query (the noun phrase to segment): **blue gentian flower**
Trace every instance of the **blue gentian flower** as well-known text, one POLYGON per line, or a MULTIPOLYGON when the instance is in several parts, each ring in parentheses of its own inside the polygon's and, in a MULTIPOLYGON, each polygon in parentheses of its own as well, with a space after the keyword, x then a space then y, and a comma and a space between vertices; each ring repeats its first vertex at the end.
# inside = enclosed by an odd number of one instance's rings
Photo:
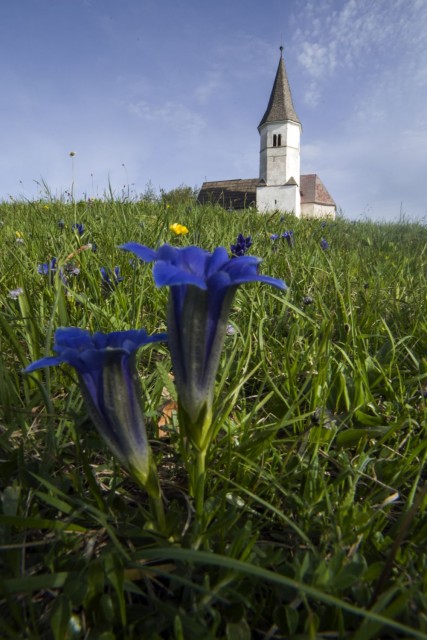
POLYGON ((287 287, 282 280, 258 274, 258 268, 261 260, 251 256, 230 258, 225 247, 218 247, 212 254, 196 246, 177 248, 165 244, 156 251, 132 241, 119 247, 135 254, 141 260, 147 262, 154 261, 153 274, 157 287, 170 286, 167 324, 168 326, 168 340, 179 400, 180 424, 194 446, 200 451, 206 451, 211 437, 212 409, 215 380, 221 352, 226 336, 230 308, 238 286, 250 282, 264 282, 283 290, 287 287))
POLYGON ((120 267, 116 266, 113 272, 109 269, 102 267, 100 269, 102 280, 102 289, 104 294, 107 295, 111 293, 119 283, 125 279, 120 275, 120 267))
POLYGON ((233 256, 238 257, 244 256, 253 243, 252 244, 251 236, 245 237, 241 233, 237 236, 236 244, 231 244, 230 249, 233 256))
POLYGON ((103 281, 114 286, 120 282, 124 280, 124 278, 120 276, 120 267, 115 266, 113 274, 110 269, 106 269, 105 267, 101 267, 100 270, 103 281))
POLYGON ((329 244, 325 238, 322 238, 320 242, 320 245, 323 250, 327 250, 329 248, 329 244))
POLYGON ((38 269, 37 270, 39 274, 44 275, 48 275, 54 273, 56 270, 57 265, 57 261, 56 257, 53 257, 49 263, 43 263, 38 265, 38 269))
POLYGON ((294 236, 293 231, 286 231, 280 235, 285 239, 289 246, 293 246, 294 244, 294 236))
POLYGON ((81 223, 76 223, 72 225, 72 229, 76 231, 80 236, 83 235, 84 231, 84 225, 81 223))
POLYGON ((277 234, 270 234, 270 239, 273 241, 277 240, 279 237, 279 235, 277 234))
POLYGON ((57 355, 43 358, 32 363, 24 370, 27 374, 41 368, 66 363, 75 368, 77 373, 81 392, 89 415, 101 436, 119 461, 149 490, 152 474, 151 455, 144 423, 141 396, 141 390, 135 362, 137 350, 145 344, 167 340, 166 334, 158 334, 150 336, 143 330, 116 331, 108 334, 98 333, 90 335, 89 331, 73 327, 57 329, 53 349, 57 355))

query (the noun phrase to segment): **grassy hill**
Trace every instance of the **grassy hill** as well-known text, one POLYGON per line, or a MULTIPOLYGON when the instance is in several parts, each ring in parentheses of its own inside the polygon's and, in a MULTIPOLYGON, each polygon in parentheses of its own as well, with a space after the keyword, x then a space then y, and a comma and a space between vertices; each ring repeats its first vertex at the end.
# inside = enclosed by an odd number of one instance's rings
POLYGON ((0 203, 0 490, 0 638, 176 639, 325 638, 427 638, 426 470, 427 334, 427 229, 423 224, 301 220, 278 213, 262 217, 253 211, 237 212, 164 200, 160 202, 93 201, 70 203, 51 201, 0 203), (258 282, 237 288, 216 381, 214 409, 215 436, 208 451, 202 510, 195 508, 191 448, 180 432, 176 390, 167 343, 140 350, 138 363, 147 431, 158 471, 166 520, 160 531, 145 491, 117 462, 89 420, 74 370, 66 365, 25 375, 22 371, 31 362, 51 354, 55 329, 72 326, 104 332, 144 328, 149 334, 166 330, 167 290, 155 288, 151 267, 117 247, 131 240, 155 249, 166 242, 177 248, 195 244, 209 251, 234 244, 239 232, 253 241, 247 254, 262 258, 259 272, 287 282, 286 293, 258 282), (187 227, 188 234, 175 235, 169 228, 174 222, 187 227))

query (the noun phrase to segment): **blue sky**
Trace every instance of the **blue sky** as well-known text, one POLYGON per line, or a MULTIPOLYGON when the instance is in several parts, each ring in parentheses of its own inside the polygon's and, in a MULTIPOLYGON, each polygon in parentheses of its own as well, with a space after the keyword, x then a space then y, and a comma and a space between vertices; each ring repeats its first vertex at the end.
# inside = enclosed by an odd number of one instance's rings
POLYGON ((259 168, 259 136, 257 127, 268 103, 282 44, 295 108, 303 127, 301 155, 301 173, 318 173, 345 216, 352 219, 396 220, 401 212, 414 221, 427 218, 427 0, 167 0, 2 0, 0 7, 0 199, 37 197, 44 181, 56 197, 69 190, 74 179, 75 195, 101 196, 110 184, 117 195, 129 187, 134 195, 145 191, 147 184, 168 190, 183 184, 200 187, 204 180, 258 177, 259 168))

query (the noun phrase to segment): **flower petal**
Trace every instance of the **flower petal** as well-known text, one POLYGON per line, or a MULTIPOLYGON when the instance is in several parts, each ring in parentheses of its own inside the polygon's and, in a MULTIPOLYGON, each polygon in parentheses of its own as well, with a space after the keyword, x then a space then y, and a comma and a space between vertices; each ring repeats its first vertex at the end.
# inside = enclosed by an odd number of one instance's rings
POLYGON ((118 248, 128 251, 132 252, 141 260, 145 262, 150 262, 157 259, 159 253, 148 247, 135 242, 130 242, 119 246, 118 248))
POLYGON ((207 288, 204 278, 190 272, 182 268, 163 261, 157 261, 153 268, 153 275, 156 287, 180 285, 193 285, 199 288, 203 289, 207 288))
POLYGON ((76 327, 59 327, 55 333, 55 342, 53 348, 54 350, 59 352, 62 350, 67 348, 72 349, 79 349, 90 348, 93 344, 89 331, 76 327))
POLYGON ((24 373, 30 373, 34 371, 44 367, 53 366, 63 363, 63 360, 61 356, 48 356, 33 362, 24 369, 24 373))
POLYGON ((207 279, 213 274, 219 270, 230 260, 228 254, 227 250, 223 247, 217 247, 212 254, 212 255, 207 264, 206 272, 205 274, 207 279))

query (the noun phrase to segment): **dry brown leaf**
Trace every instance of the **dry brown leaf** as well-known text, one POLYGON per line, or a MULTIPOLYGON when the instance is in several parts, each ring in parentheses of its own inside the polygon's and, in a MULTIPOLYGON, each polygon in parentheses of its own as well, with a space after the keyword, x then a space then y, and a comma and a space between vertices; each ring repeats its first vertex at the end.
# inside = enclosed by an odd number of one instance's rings
POLYGON ((169 400, 160 407, 161 415, 158 421, 158 434, 159 438, 165 437, 169 437, 169 432, 167 428, 163 428, 166 427, 172 422, 173 414, 177 412, 178 406, 177 402, 173 400, 169 400))

